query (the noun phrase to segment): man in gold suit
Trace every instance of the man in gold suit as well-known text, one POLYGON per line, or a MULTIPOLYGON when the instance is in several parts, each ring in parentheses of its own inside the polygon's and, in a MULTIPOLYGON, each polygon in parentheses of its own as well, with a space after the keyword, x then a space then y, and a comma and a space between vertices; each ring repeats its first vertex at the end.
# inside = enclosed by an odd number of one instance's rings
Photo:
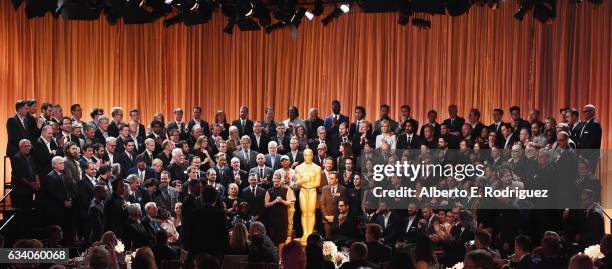
POLYGON ((304 163, 297 166, 295 170, 296 182, 300 188, 299 199, 301 211, 302 212, 301 221, 303 229, 303 236, 301 239, 302 244, 306 244, 307 237, 313 232, 315 223, 315 211, 317 203, 317 188, 319 187, 321 178, 321 167, 313 163, 313 150, 307 149, 303 151, 304 163))

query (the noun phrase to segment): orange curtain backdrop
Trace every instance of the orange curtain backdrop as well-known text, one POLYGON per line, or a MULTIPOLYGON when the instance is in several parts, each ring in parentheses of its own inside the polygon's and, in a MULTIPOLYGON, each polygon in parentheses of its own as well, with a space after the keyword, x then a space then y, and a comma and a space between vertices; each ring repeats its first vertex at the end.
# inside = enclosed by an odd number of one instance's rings
MULTIPOLYGON (((144 120, 150 120, 154 112, 164 112, 168 118, 173 107, 202 106, 207 119, 212 120, 215 110, 224 109, 230 119, 236 119, 239 105, 249 105, 252 118, 262 119, 265 107, 273 107, 277 112, 277 119, 285 118, 288 105, 296 105, 304 118, 309 107, 319 107, 323 116, 329 113, 331 99, 339 99, 343 105, 343 113, 353 118, 353 106, 360 105, 366 107, 370 121, 378 117, 380 103, 391 104, 394 118, 398 116, 400 104, 410 104, 417 119, 423 122, 429 109, 438 109, 440 121, 447 116, 446 105, 457 103, 463 116, 473 107, 480 107, 485 124, 490 122, 492 109, 498 107, 508 109, 512 104, 524 107, 523 116, 527 117, 528 108, 538 108, 546 115, 558 116, 559 107, 568 105, 578 107, 593 102, 605 130, 609 129, 611 116, 612 38, 612 0, 598 6, 588 3, 577 4, 572 1, 558 1, 558 16, 552 25, 543 25, 533 20, 530 12, 521 23, 512 17, 519 1, 506 1, 497 11, 474 6, 468 14, 460 17, 433 16, 431 30, 397 25, 397 14, 365 14, 355 9, 325 27, 318 21, 303 21, 296 39, 287 29, 269 34, 263 32, 241 32, 235 29, 233 36, 222 33, 226 20, 217 12, 209 24, 190 27, 180 25, 164 28, 161 20, 145 25, 109 25, 103 17, 97 21, 66 21, 48 16, 27 21, 23 7, 15 11, 9 1, 0 1, 0 97, 3 101, 0 110, 0 123, 14 112, 14 100, 33 96, 39 100, 61 104, 68 115, 70 103, 80 103, 87 113, 93 106, 103 106, 109 114, 111 105, 141 109, 144 120)), ((6 129, 0 128, 0 153, 5 151, 6 129)), ((603 147, 610 149, 612 137, 605 131, 603 147)))

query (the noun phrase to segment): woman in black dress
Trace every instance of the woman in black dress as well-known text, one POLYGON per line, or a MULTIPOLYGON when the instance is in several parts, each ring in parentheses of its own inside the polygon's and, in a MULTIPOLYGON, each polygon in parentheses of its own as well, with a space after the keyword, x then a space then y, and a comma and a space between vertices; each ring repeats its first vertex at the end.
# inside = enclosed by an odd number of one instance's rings
POLYGON ((266 191, 265 198, 267 234, 280 251, 288 235, 288 208, 295 199, 293 196, 293 191, 289 191, 289 188, 281 185, 281 177, 280 173, 275 173, 273 176, 273 186, 266 191))

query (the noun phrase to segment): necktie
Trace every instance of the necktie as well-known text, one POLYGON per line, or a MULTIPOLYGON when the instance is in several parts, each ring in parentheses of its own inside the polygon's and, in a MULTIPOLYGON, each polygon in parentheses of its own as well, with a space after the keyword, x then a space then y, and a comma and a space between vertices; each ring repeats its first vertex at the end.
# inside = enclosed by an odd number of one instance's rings
POLYGON ((251 187, 252 193, 255 198, 256 195, 256 188, 255 187, 251 187))
POLYGON ((270 159, 271 159, 271 166, 274 167, 275 161, 275 157, 273 154, 270 159))
POLYGON ((139 171, 140 176, 139 176, 141 184, 143 181, 144 183, 144 173, 145 175, 144 171, 139 171))
POLYGON ((24 118, 20 118, 20 121, 25 131, 26 130, 27 132, 27 128, 25 123, 25 119, 24 118))
POLYGON ((245 151, 243 152, 244 154, 244 156, 248 163, 249 162, 250 164, 250 158, 249 154, 245 151))
POLYGON ((260 178, 263 178, 264 176, 264 169, 262 168, 260 168, 260 178))
POLYGON ((412 135, 408 136, 408 144, 411 144, 412 136, 410 136, 412 135))
POLYGON ((336 191, 336 187, 332 187, 332 195, 335 195, 336 191))

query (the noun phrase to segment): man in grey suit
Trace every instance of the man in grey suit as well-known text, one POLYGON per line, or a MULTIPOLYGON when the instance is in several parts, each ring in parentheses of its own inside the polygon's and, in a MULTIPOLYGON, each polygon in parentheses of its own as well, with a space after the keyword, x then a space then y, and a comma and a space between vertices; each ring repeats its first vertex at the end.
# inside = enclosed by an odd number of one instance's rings
POLYGON ((170 179, 169 172, 165 171, 161 171, 160 180, 159 190, 155 196, 154 200, 159 207, 162 207, 172 212, 174 210, 174 206, 178 200, 178 193, 175 188, 169 185, 170 179))
POLYGON ((280 169, 281 167, 280 161, 281 159, 281 155, 277 153, 278 146, 277 142, 271 140, 268 144, 268 151, 269 153, 265 155, 265 165, 272 168, 274 171, 280 169))
POLYGON ((258 184, 260 186, 266 190, 272 186, 272 178, 274 170, 271 168, 266 166, 265 163, 265 156, 260 153, 256 156, 257 166, 250 169, 249 174, 257 174, 258 184))
POLYGON ((336 171, 328 172, 327 180, 329 184, 323 187, 321 192, 320 203, 320 207, 323 217, 322 221, 324 226, 325 236, 327 238, 331 238, 332 234, 332 229, 334 221, 334 215, 337 210, 338 203, 343 197, 345 188, 341 185, 338 184, 338 174, 336 171))
POLYGON ((251 141, 250 137, 247 135, 243 135, 241 138, 241 147, 237 150, 233 152, 233 156, 239 158, 241 165, 241 169, 248 171, 257 165, 256 159, 258 152, 250 149, 251 141))

